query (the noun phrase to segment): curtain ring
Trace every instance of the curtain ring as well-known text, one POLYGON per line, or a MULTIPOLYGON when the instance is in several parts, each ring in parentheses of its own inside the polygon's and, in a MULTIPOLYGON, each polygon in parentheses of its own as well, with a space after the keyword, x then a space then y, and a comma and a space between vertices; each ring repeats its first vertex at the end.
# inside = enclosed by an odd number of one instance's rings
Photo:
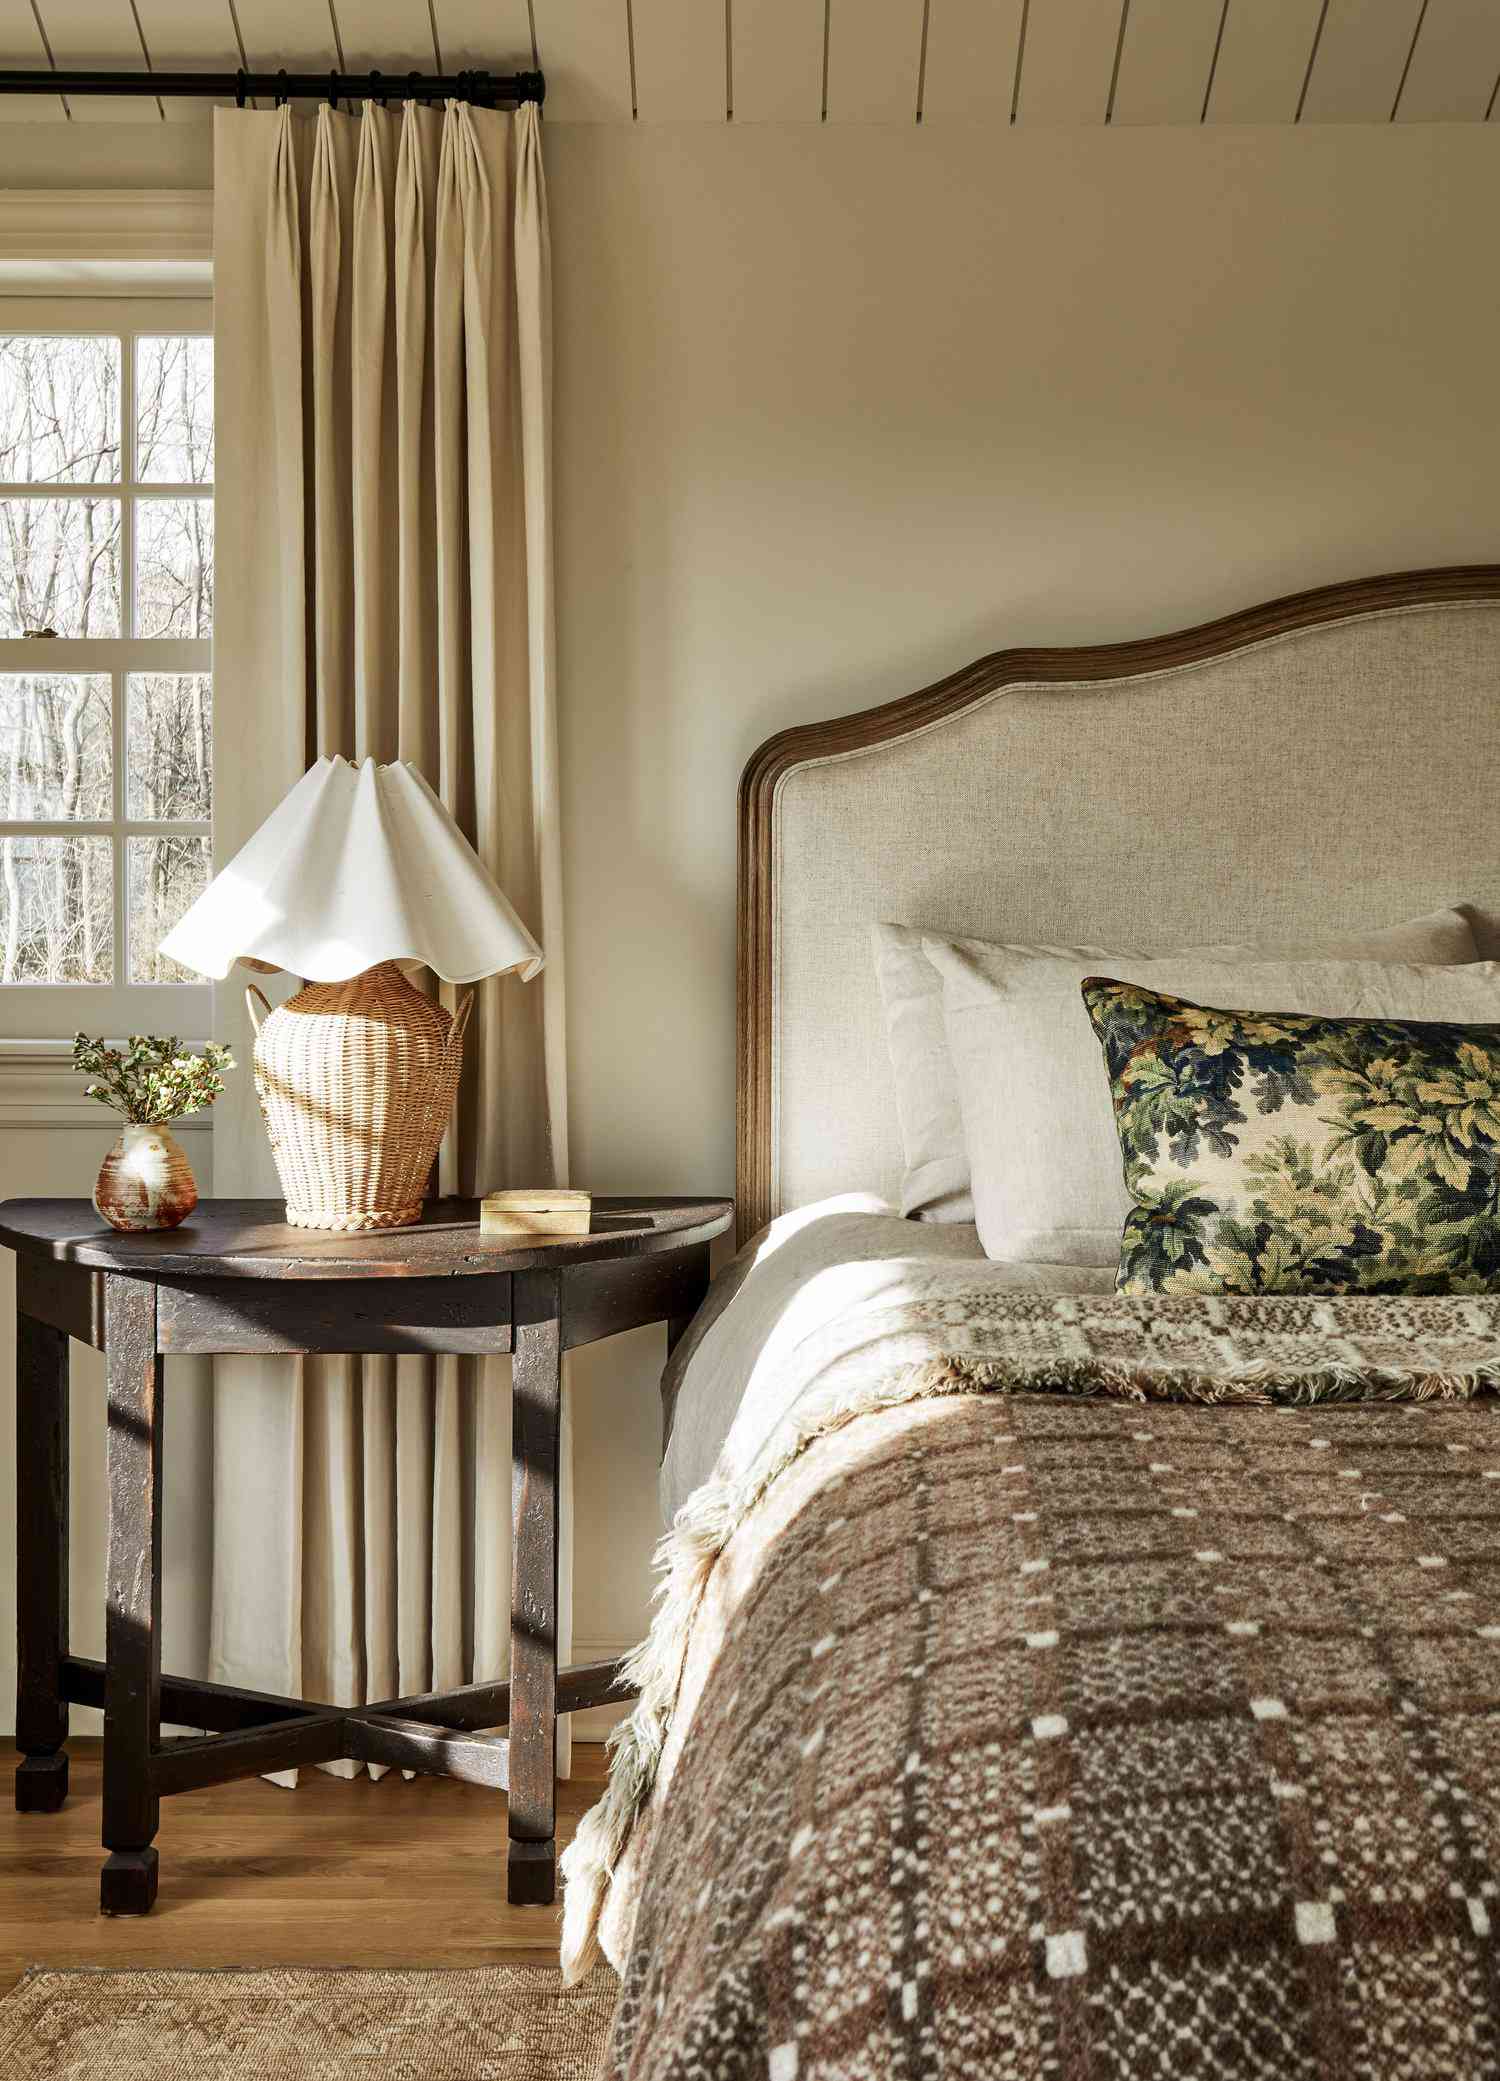
POLYGON ((383 110, 387 105, 387 98, 382 88, 382 74, 379 69, 372 69, 369 78, 369 98, 374 99, 383 110))
POLYGON ((279 109, 286 106, 289 98, 285 88, 287 73, 285 68, 281 68, 277 73, 278 87, 274 102, 275 107, 279 109))
POLYGON ((247 74, 244 68, 237 70, 235 101, 237 109, 244 110, 247 100, 247 74))
POLYGON ((331 69, 328 78, 328 90, 327 97, 329 107, 336 112, 338 108, 338 96, 336 90, 339 75, 331 69))

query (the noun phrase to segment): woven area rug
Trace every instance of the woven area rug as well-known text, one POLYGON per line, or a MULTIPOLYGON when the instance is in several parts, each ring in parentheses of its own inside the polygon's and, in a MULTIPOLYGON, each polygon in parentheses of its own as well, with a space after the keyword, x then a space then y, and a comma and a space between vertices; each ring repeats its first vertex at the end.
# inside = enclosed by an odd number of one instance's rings
POLYGON ((0 2075, 12 2081, 304 2081, 596 2081, 619 1983, 606 1969, 567 1989, 555 1969, 500 1966, 443 1970, 31 1971, 0 2005, 0 2075))

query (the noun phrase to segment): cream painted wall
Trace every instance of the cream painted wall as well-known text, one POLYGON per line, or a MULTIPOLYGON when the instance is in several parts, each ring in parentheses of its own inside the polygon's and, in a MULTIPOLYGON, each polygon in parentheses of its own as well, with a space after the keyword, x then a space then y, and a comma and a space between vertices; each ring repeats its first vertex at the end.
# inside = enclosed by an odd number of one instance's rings
MULTIPOLYGON (((733 1172, 734 798, 740 766, 779 727, 906 693, 1004 644, 1090 641, 1156 632, 1305 585, 1409 565, 1500 556, 1500 278, 1488 262, 1500 165, 1494 129, 1030 130, 569 126, 547 136, 556 266, 560 646, 574 1179, 598 1189, 728 1190, 733 1172)), ((653 1344, 597 1352, 578 1370, 576 1583, 579 1634, 629 1637, 645 1615, 643 1557, 654 1531, 653 1344)))
MULTIPOLYGON (((552 129, 547 141, 556 273, 559 616, 574 1178, 599 1190, 731 1190, 733 1169, 734 793, 743 760, 775 728, 905 693, 1007 642, 1081 642, 1157 631, 1300 586, 1404 565, 1500 555, 1500 281, 1490 260, 1500 136, 1485 126, 1070 131, 706 126, 552 129)), ((584 1653, 630 1641, 644 1626, 655 1504, 659 1330, 575 1355, 577 1528, 575 1638, 584 1653)), ((26 174, 0 156, 0 183, 96 186, 98 166, 39 160, 30 125, 26 174)), ((47 1175, 78 1190, 95 1152, 78 1137, 47 1175)), ((116 129, 120 185, 163 180, 156 160, 131 172, 128 133, 116 129)), ((181 1604, 176 1624, 188 1653, 202 1623, 181 1604)))

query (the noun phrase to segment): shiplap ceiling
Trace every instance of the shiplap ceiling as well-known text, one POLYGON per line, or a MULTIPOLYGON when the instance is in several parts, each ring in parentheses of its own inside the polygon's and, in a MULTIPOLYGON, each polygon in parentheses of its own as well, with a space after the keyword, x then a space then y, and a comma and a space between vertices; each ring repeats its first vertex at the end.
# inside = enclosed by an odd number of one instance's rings
POLYGON ((1065 124, 1500 121, 1500 0, 0 0, 0 67, 141 69, 145 90, 139 98, 12 97, 0 105, 11 120, 208 121, 207 104, 156 98, 147 84, 154 69, 450 70, 541 65, 547 77, 551 121, 928 122, 949 120, 1065 124))

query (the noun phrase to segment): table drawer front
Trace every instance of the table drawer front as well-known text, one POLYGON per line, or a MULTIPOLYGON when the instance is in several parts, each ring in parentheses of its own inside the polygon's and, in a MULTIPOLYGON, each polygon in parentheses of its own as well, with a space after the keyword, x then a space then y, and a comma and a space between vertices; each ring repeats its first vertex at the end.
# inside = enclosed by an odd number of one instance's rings
POLYGON ((577 1266, 562 1281, 562 1344, 569 1350, 644 1325, 694 1313, 708 1288, 708 1254, 706 1245, 652 1257, 577 1266))
POLYGON ((103 1297, 104 1274, 49 1260, 29 1251, 17 1255, 17 1306, 20 1311, 98 1349, 104 1348, 103 1297))
POLYGON ((166 1353, 300 1353, 382 1354, 443 1353, 462 1355, 506 1354, 512 1350, 511 1276, 352 1281, 159 1280, 158 1288, 158 1344, 166 1353))

